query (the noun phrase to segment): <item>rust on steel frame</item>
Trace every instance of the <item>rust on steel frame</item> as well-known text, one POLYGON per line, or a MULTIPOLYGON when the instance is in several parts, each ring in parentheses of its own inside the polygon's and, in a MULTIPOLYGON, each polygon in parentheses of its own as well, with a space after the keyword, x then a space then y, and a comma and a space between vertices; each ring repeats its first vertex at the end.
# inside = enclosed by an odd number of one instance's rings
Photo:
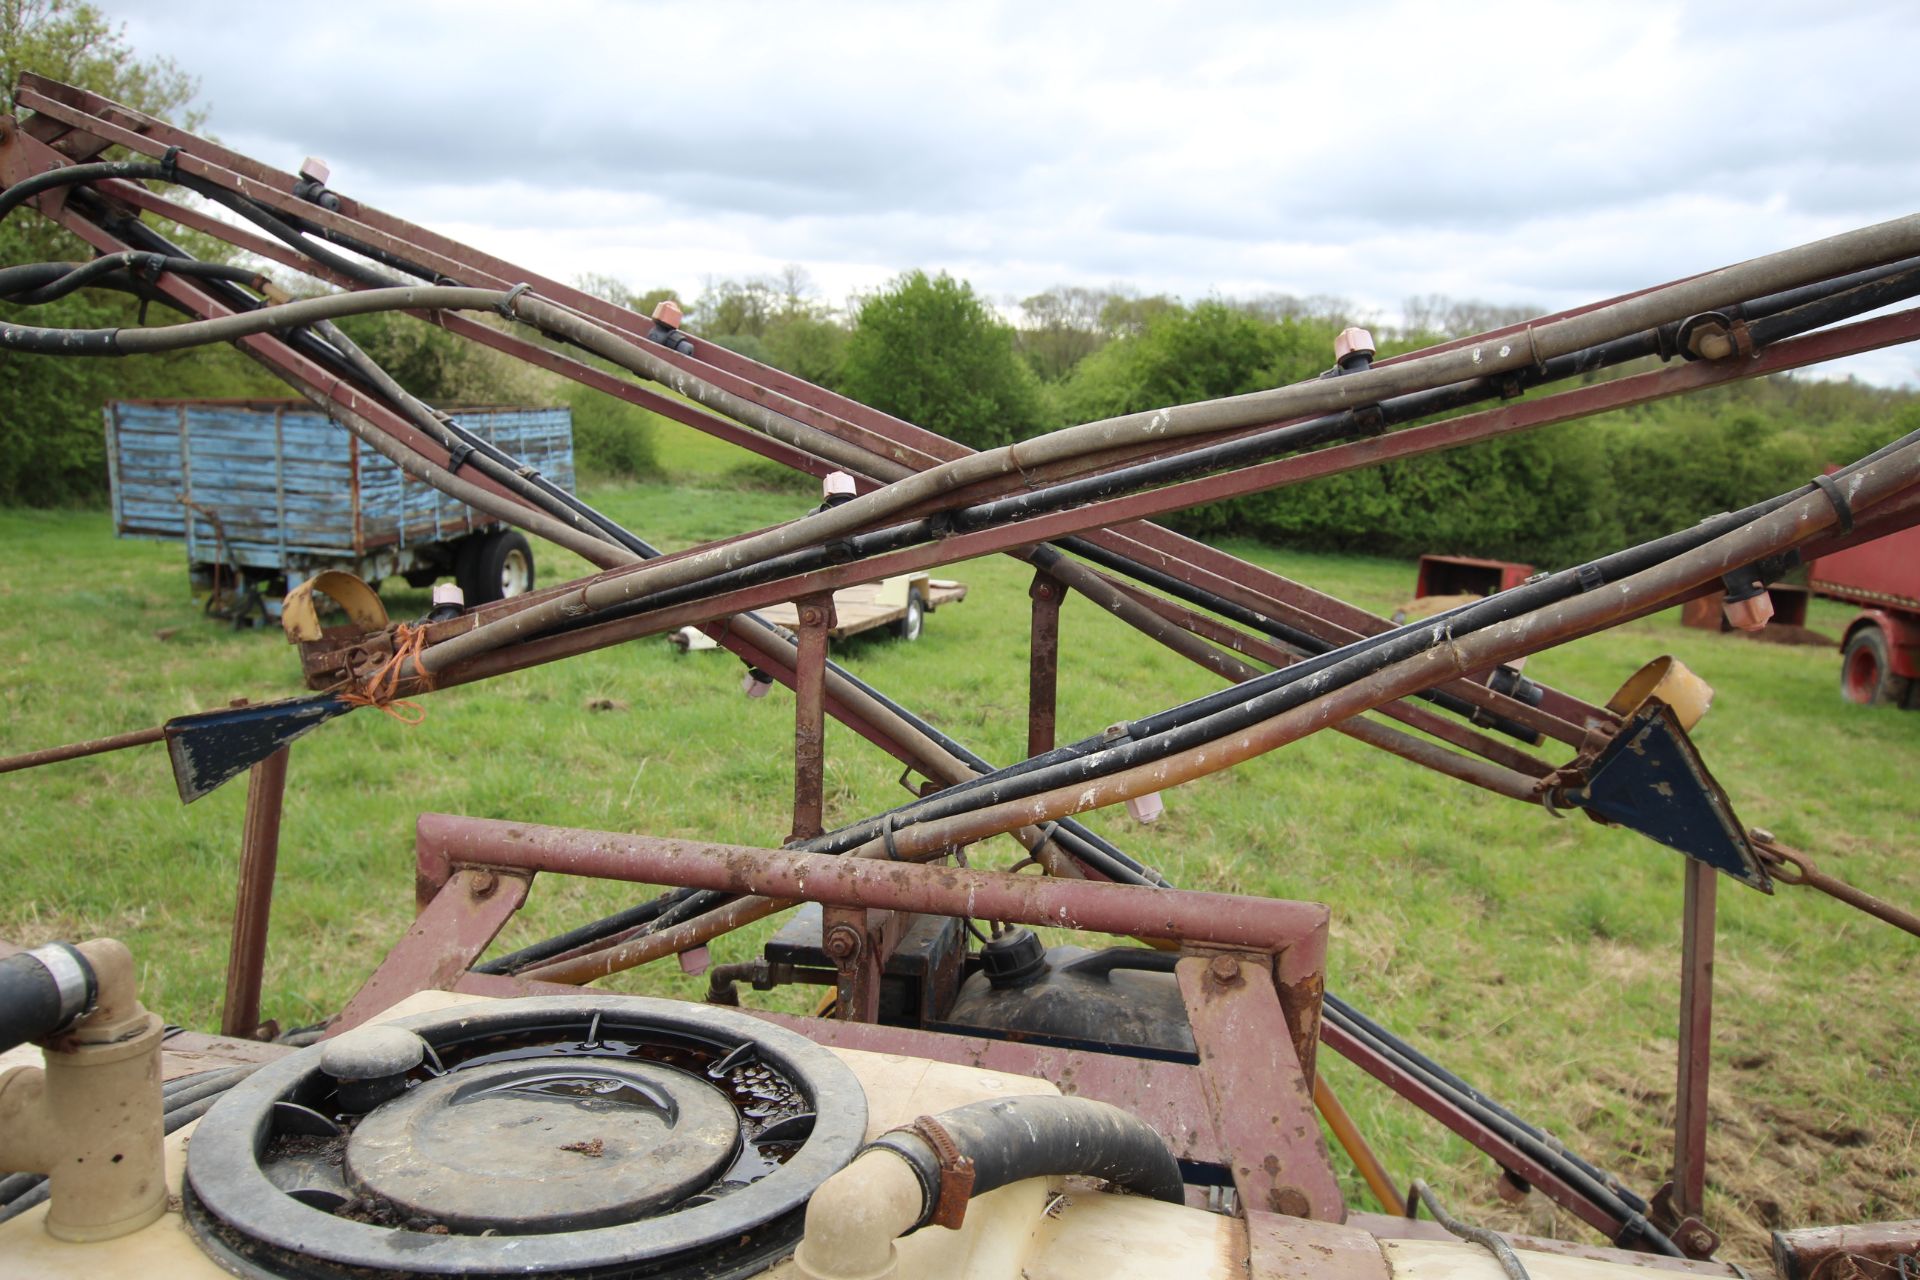
MULTIPOLYGON (((435 984, 454 988, 509 915, 492 901, 501 880, 520 878, 512 900, 524 900, 526 881, 539 871, 821 903, 863 934, 871 916, 927 913, 1181 940, 1180 979, 1200 1054, 1196 1066, 1134 1063, 1115 1071, 1111 1055, 1065 1051, 1050 1078, 1072 1081, 1075 1091, 1161 1119, 1181 1158, 1227 1167, 1246 1205, 1338 1222, 1346 1210, 1311 1108, 1330 913, 1322 904, 997 873, 933 864, 910 864, 429 814, 417 820, 416 885, 428 912, 445 917, 436 929, 416 929, 382 961, 336 1027, 341 1030, 390 1003, 393 993, 435 984)), ((871 1047, 987 1066, 975 1038, 875 1027, 871 1047)))
MULTIPOLYGON (((818 830, 817 755, 805 746, 822 712, 846 719, 864 736, 912 765, 916 755, 883 721, 866 720, 826 682, 824 645, 805 644, 785 662, 725 621, 753 603, 826 596, 835 585, 1072 534, 1335 645, 1386 629, 1384 620, 1143 521, 1188 505, 1462 444, 1919 337, 1920 315, 1913 311, 1825 330, 1732 357, 1653 371, 1125 496, 700 601, 514 646, 462 665, 445 684, 502 673, 687 621, 700 622, 744 659, 802 691, 796 738, 795 836, 818 830)), ((115 144, 170 161, 181 171, 390 255, 484 287, 530 286, 630 341, 645 341, 650 321, 342 197, 326 210, 293 194, 294 177, 81 91, 29 76, 17 101, 37 114, 0 144, 0 175, 8 184, 53 165, 82 161, 115 144)), ((816 475, 851 464, 863 490, 967 455, 965 447, 703 341, 692 358, 660 347, 656 358, 729 396, 792 420, 829 458, 463 316, 430 312, 423 319, 816 475)), ((435 872, 422 822, 423 918, 348 1009, 351 1015, 407 985, 515 985, 466 971, 522 900, 532 871, 566 869, 627 879, 620 867, 567 851, 514 849, 491 865, 476 844, 435 872)), ((851 1012, 871 1012, 872 982, 907 910, 966 914, 946 880, 928 896, 861 898, 865 886, 953 868, 889 866, 855 858, 831 865, 850 898, 835 899, 814 880, 803 895, 823 901, 851 938, 840 989, 851 1012)), ((1251 669, 1213 645, 1279 666, 1299 655, 1290 647, 1230 627, 1161 595, 1069 561, 1077 586, 1117 591, 1136 604, 1142 629, 1230 680, 1251 669)), ((1602 1231, 1616 1236, 1625 1223, 1389 1061, 1367 1068, 1602 1231)), ((347 386, 275 336, 258 335, 241 344, 288 380, 373 424, 433 464, 447 466, 449 454, 393 408, 347 386)), ((1688 899, 1681 1093, 1703 1099, 1713 906, 1710 893, 1688 899)), ((121 180, 97 184, 109 199, 216 235, 269 260, 350 290, 367 287, 311 257, 121 180)), ((1330 1022, 1304 1036, 1302 984, 1310 985, 1316 1024, 1325 932, 1311 978, 1274 975, 1282 1025, 1295 1048, 1292 1070, 1267 1062, 1264 1075, 1311 1091, 1313 1047, 1320 1038, 1366 1065, 1372 1050, 1330 1022)), ((1533 709, 1469 680, 1443 686, 1483 710, 1577 745, 1592 727, 1607 732, 1619 718, 1553 690, 1533 709)), ((1172 446, 1128 446, 960 491, 971 502, 1245 435, 1269 424, 1195 436, 1172 446)), ((988 875, 1006 893, 1115 893, 1136 904, 1107 919, 1116 931, 1195 942, 1213 938, 1203 922, 1156 934, 1153 917, 1175 893, 988 875)), ((1060 585, 1034 594, 1029 749, 1050 745, 1060 585)), ((1711 1251, 1694 1239, 1705 1108, 1683 1104, 1670 1209, 1688 1253, 1711 1251)), ((1181 961, 1181 985, 1197 1035, 1215 1019, 1211 1003, 1245 987, 1244 963, 1220 955, 1181 961)), ((1538 758, 1404 704, 1397 716, 1525 781, 1538 772, 1538 758)), ((661 862, 651 883, 705 883, 737 894, 803 886, 766 878, 789 855, 755 849, 723 877, 709 865, 674 882, 661 862)), ((1261 1185, 1238 1151, 1217 1145, 1248 1205, 1323 1212, 1327 1201, 1311 1187, 1261 1185)), ((1920 519, 1920 502, 1909 492, 1864 512, 1860 530, 1823 539, 1832 546, 1920 519)), ((61 191, 40 198, 40 208, 106 253, 125 247, 108 229, 73 210, 61 191)), ((193 281, 163 275, 158 287, 196 317, 228 312, 193 281)), ((1211 1079, 1197 1089, 1220 1127, 1257 1100, 1211 1079)), ((265 923, 258 887, 242 893, 247 923, 236 918, 236 955, 265 923)), ((1844 896, 1803 858, 1763 846, 1774 866, 1798 868, 1798 881, 1844 896)), ((1459 778, 1474 761, 1430 743, 1436 755, 1420 761, 1459 778)), ((519 495, 480 476, 481 488, 508 509, 533 510, 519 495)), ((1710 586, 1693 582, 1618 617, 1634 616, 1710 586)), ((1066 859, 1041 856, 1047 837, 1037 832, 1036 856, 1057 874, 1088 874, 1066 859)), ((325 674, 330 656, 322 647, 303 654, 310 675, 325 674)), ((261 849, 266 805, 257 824, 250 805, 248 847, 261 849)), ((485 621, 529 606, 525 601, 478 612, 485 621)), ((1519 325, 1434 350, 1532 330, 1519 325)), ((134 742, 108 739, 77 747, 102 751, 134 742)), ((362 648, 378 657, 379 637, 362 637, 362 648)), ((1261 1014, 1236 1007, 1235 1026, 1261 1014)), ((1619 298, 1535 322, 1583 314, 1619 298)))
MULTIPOLYGON (((437 465, 443 465, 448 454, 404 418, 352 391, 277 340, 264 335, 244 340, 244 344, 278 373, 315 391, 321 389, 343 409, 377 420, 379 427, 437 465)), ((197 315, 218 316, 228 312, 190 282, 163 276, 159 285, 175 300, 197 315)), ((1466 686, 1463 695, 1512 720, 1525 724, 1539 716, 1534 709, 1479 686, 1466 686)), ((51 212, 65 225, 86 237, 105 253, 125 247, 102 228, 62 207, 51 212)), ((43 156, 27 160, 15 147, 31 147, 32 138, 10 139, 6 178, 12 180, 45 167, 43 156)), ((505 501, 519 502, 482 476, 479 482, 505 501)), ((744 653, 745 660, 779 673, 781 666, 744 653)), ((1288 607, 1278 600, 1270 607, 1280 613, 1288 607)), ((1554 736, 1578 739, 1564 730, 1554 736)), ((944 441, 949 451, 965 449, 944 441)), ((242 184, 247 192, 257 191, 253 184, 242 184)), ((866 736, 879 740, 880 735, 867 731, 866 736)), ((1597 717, 1603 714, 1588 708, 1589 715, 1597 717)), ((903 753, 884 742, 897 756, 903 753)), ((23 102, 38 101, 30 94, 23 102)), ((110 132, 108 126, 100 125, 101 132, 110 132)))

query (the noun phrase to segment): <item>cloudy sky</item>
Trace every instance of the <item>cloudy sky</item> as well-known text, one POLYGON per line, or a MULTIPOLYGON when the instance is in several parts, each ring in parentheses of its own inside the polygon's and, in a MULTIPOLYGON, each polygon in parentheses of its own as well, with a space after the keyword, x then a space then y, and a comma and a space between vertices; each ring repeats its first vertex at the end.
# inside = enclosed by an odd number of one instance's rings
MULTIPOLYGON (((288 168, 308 153, 328 160, 336 188, 561 279, 596 270, 641 289, 804 266, 833 302, 913 266, 952 272, 996 300, 1012 300, 1057 283, 1124 284, 1186 297, 1274 292, 1339 295, 1391 322, 1406 297, 1434 293, 1556 310, 1920 209, 1913 127, 1920 114, 1920 5, 1905 3, 1415 3, 1152 5, 817 3, 334 0, 323 8, 165 0, 101 0, 141 53, 167 55, 200 79, 210 129, 232 146, 288 168)), ((1920 383, 1920 354, 1896 349, 1847 366, 1878 383, 1920 383)))

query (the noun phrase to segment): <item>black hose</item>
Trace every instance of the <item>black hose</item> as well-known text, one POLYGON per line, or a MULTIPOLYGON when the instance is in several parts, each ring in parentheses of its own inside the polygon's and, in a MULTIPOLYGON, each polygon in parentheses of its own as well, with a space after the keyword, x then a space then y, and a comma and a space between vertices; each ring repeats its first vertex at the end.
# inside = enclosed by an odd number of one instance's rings
POLYGON ((693 890, 677 889, 608 916, 474 966, 474 971, 487 974, 508 974, 538 964, 573 948, 595 943, 612 934, 652 922, 671 904, 693 894, 693 890))
POLYGON ((119 273, 146 274, 150 280, 164 272, 206 279, 219 279, 244 283, 258 282, 259 273, 244 268, 186 258, 173 258, 157 254, 130 251, 103 255, 83 264, 37 264, 33 267, 8 269, 30 271, 50 267, 63 269, 52 278, 31 288, 9 289, 8 272, 0 271, 0 300, 13 305, 39 305, 51 302, 96 282, 137 289, 137 284, 109 279, 119 273))
MULTIPOLYGON (((1335 644, 1238 604, 1168 573, 1147 566, 1081 538, 1075 537, 1060 540, 1059 548, 1168 594, 1216 613, 1249 628, 1278 639, 1309 657, 1335 648, 1335 644)), ((1542 733, 1483 710, 1460 696, 1431 689, 1418 692, 1415 696, 1471 722, 1481 723, 1528 745, 1539 745, 1544 739, 1542 733)))
POLYGON ((1647 1201, 1623 1185, 1616 1175, 1602 1170, 1545 1133, 1405 1041, 1333 992, 1323 995, 1327 1016, 1357 1038, 1371 1041, 1376 1052, 1412 1066, 1432 1077, 1432 1082, 1441 1092, 1454 1094, 1457 1100, 1482 1110, 1544 1142, 1615 1193, 1633 1210, 1644 1213, 1649 1208, 1647 1201))
POLYGON ((97 995, 97 982, 91 966, 77 949, 62 943, 53 943, 33 950, 15 953, 0 960, 0 1053, 27 1042, 42 1040, 71 1025, 92 1008, 97 995))
MULTIPOLYGON (((1185 1192, 1178 1164, 1159 1133, 1139 1118, 1115 1106, 1090 1099, 1039 1095, 981 1101, 958 1107, 931 1117, 973 1165, 973 1197, 1028 1178, 1067 1175, 1095 1176, 1126 1190, 1166 1202, 1181 1203, 1185 1192)), ((909 1126, 886 1133, 870 1145, 898 1154, 912 1166, 922 1185, 923 1208, 915 1227, 927 1222, 938 1200, 941 1177, 939 1154, 928 1139, 909 1126)))
POLYGON ((63 167, 32 176, 0 192, 0 220, 4 218, 22 203, 41 193, 62 187, 111 179, 156 180, 177 180, 178 175, 171 167, 151 162, 118 161, 82 164, 63 167))
POLYGON ((1581 1161, 1569 1160, 1565 1151, 1525 1122, 1510 1120, 1447 1088, 1444 1083, 1406 1058, 1400 1057, 1369 1037, 1362 1028, 1345 1020, 1337 1008, 1327 1005, 1324 1014, 1343 1029, 1393 1061, 1407 1075, 1440 1093, 1450 1095, 1456 1107, 1552 1172, 1586 1200, 1621 1221, 1622 1228, 1614 1243, 1626 1248, 1640 1240, 1651 1250, 1672 1256, 1685 1256, 1675 1243, 1622 1196, 1611 1178, 1581 1161))

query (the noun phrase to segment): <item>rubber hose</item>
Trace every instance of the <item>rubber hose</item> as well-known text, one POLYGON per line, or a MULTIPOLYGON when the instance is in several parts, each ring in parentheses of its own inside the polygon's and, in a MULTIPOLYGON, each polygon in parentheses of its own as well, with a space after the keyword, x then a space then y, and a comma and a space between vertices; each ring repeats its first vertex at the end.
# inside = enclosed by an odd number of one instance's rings
POLYGON ((27 178, 0 193, 0 219, 4 219, 12 210, 34 196, 60 187, 109 179, 145 179, 170 180, 176 177, 170 168, 151 162, 101 162, 63 167, 27 178))
POLYGON ((20 952, 0 960, 0 1053, 26 1042, 42 1040, 69 1025, 91 1008, 98 989, 92 969, 78 950, 59 942, 32 951, 20 952))
MULTIPOLYGON (((951 1139, 960 1154, 973 1162, 973 1197, 1028 1178, 1062 1175, 1092 1176, 1139 1194, 1170 1203, 1181 1203, 1185 1194, 1178 1163, 1158 1132, 1135 1116, 1112 1105, 1090 1099, 1037 1095, 982 1101, 961 1106, 932 1117, 951 1139)), ((922 1183, 924 1202, 919 1226, 931 1217, 940 1181, 939 1156, 930 1142, 909 1127, 887 1132, 872 1145, 889 1149, 912 1163, 922 1183)))

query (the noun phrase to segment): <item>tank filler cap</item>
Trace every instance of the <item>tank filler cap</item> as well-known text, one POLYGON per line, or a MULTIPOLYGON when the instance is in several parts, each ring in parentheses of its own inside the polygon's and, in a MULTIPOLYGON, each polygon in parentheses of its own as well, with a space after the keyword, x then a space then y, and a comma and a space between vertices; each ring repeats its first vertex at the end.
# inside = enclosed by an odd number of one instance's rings
POLYGON ((1007 989, 1030 985, 1047 971, 1046 950, 1035 933, 1028 928, 1016 928, 989 941, 980 952, 983 971, 993 989, 1007 989))
POLYGON ((337 1081, 339 1102, 344 1111, 362 1114, 405 1091, 407 1074, 420 1066, 425 1058, 426 1042, 416 1033, 393 1026, 373 1025, 355 1028, 326 1043, 320 1058, 321 1072, 337 1081))

